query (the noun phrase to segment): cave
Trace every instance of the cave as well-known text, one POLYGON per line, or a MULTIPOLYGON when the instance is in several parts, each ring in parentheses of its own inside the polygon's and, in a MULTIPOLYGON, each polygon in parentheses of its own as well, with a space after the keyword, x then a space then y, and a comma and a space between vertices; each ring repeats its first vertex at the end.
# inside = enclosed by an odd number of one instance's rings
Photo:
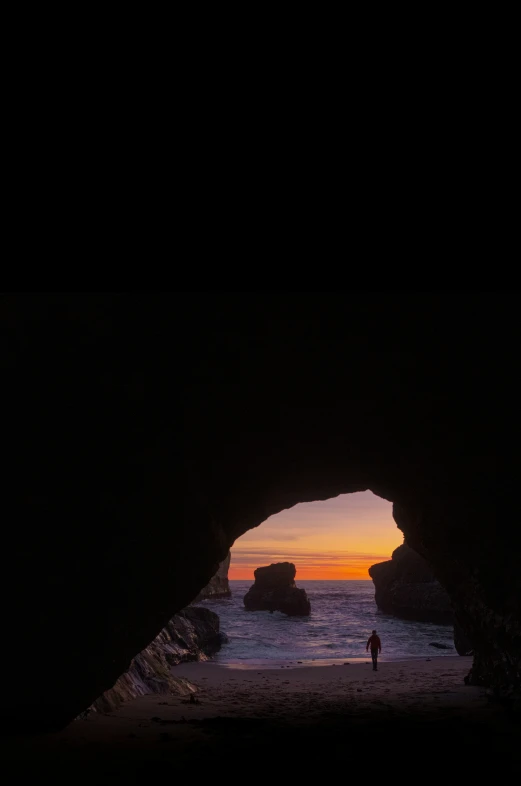
POLYGON ((475 648, 470 682, 488 686, 497 698, 518 707, 521 685, 521 529, 518 525, 520 452, 519 301, 516 293, 344 292, 314 293, 14 294, 1 295, 3 394, 3 618, 2 675, 9 675, 2 690, 2 731, 41 732, 63 728, 108 688, 170 619, 199 593, 238 536, 289 506, 367 489, 393 503, 393 517, 409 544, 424 558, 449 594, 460 626, 475 648), (32 679, 36 659, 40 678, 32 679))

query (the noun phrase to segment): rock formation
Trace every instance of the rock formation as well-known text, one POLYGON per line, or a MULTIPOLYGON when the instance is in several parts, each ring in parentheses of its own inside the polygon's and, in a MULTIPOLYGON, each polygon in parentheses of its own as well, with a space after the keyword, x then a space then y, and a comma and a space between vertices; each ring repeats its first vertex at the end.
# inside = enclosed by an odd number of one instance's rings
POLYGON ((230 597, 231 593, 229 585, 228 574, 231 558, 231 554, 229 551, 227 557, 221 562, 217 571, 210 581, 201 591, 194 600, 193 603, 197 603, 202 600, 207 599, 216 599, 230 597))
POLYGON ((444 624, 451 624, 455 620, 449 596, 434 576, 426 561, 405 543, 394 550, 391 560, 375 564, 368 569, 375 586, 375 602, 381 611, 405 619, 444 624))
POLYGON ((454 619, 454 645, 459 655, 473 655, 473 647, 467 636, 464 633, 457 619, 454 619))
MULTIPOLYGON (((473 655, 473 647, 454 614, 448 593, 444 589, 437 580, 425 560, 405 543, 393 552, 391 560, 371 566, 369 573, 375 585, 375 601, 381 611, 406 619, 443 624, 454 623, 454 645, 459 655, 473 655)), ((433 643, 432 646, 442 646, 433 643)))
POLYGON ((255 581, 244 597, 244 604, 247 610, 253 611, 257 610, 280 611, 290 616, 306 616, 310 614, 311 606, 305 590, 296 587, 295 582, 296 569, 294 563, 284 562, 258 568, 254 571, 255 581))
POLYGON ((274 514, 295 504, 368 489, 393 503, 393 515, 408 544, 424 558, 449 595, 461 628, 475 646, 471 680, 489 685, 497 696, 521 694, 521 529, 518 525, 521 428, 520 324, 518 293, 397 293, 340 291, 332 293, 145 293, 0 295, 0 356, 2 360, 2 567, 0 581, 3 637, 14 645, 0 648, 0 674, 34 674, 36 658, 41 680, 7 679, 1 693, 2 722, 12 730, 47 730, 64 726, 110 687, 177 612, 187 606, 209 581, 237 538, 274 514))
POLYGON ((171 667, 183 662, 205 660, 219 650, 224 638, 219 629, 219 616, 207 608, 188 607, 174 616, 151 644, 133 659, 128 670, 120 676, 114 685, 94 702, 91 709, 95 711, 109 712, 117 708, 123 702, 149 693, 186 695, 196 690, 185 678, 177 677, 171 673, 171 667))

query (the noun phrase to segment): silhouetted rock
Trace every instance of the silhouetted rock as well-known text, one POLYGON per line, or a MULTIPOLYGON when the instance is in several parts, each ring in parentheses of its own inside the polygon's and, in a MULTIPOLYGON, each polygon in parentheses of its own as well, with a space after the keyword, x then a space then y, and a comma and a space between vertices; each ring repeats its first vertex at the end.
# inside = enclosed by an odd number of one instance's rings
POLYGON ((454 645, 459 655, 473 655, 473 647, 467 636, 465 634, 457 618, 454 621, 454 645))
POLYGON ((102 712, 109 712, 115 709, 125 701, 150 693, 184 695, 190 694, 195 689, 186 678, 173 676, 170 668, 183 662, 207 660, 209 655, 213 655, 227 638, 219 632, 219 616, 207 608, 189 607, 174 616, 151 644, 133 659, 127 671, 119 677, 113 687, 101 695, 92 705, 91 710, 102 712))
POLYGON ((454 617, 449 596, 434 576, 426 561, 407 545, 403 544, 394 550, 391 560, 371 566, 369 572, 375 586, 375 602, 381 611, 405 619, 444 624, 452 624, 454 617))
POLYGON ((310 614, 310 602, 304 589, 297 588, 294 581, 296 573, 295 564, 284 562, 258 568, 254 572, 255 582, 245 595, 244 602, 246 609, 255 610, 280 611, 291 616, 306 616, 310 614))
POLYGON ((231 558, 231 554, 229 551, 227 557, 219 565, 218 569, 210 581, 196 597, 193 602, 194 604, 206 599, 214 599, 230 597, 231 593, 229 585, 228 574, 231 558))

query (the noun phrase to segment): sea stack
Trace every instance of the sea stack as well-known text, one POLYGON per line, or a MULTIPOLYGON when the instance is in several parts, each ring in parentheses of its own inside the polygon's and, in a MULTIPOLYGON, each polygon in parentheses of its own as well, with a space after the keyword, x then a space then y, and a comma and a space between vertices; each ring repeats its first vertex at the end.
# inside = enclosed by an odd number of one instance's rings
POLYGON ((375 586, 375 602, 381 611, 405 619, 442 624, 451 624, 454 620, 454 614, 448 594, 436 579, 426 561, 405 543, 393 551, 391 560, 373 565, 368 569, 375 586))
POLYGON ((296 567, 293 563, 283 562, 257 568, 254 572, 255 582, 244 597, 244 603, 247 610, 254 611, 258 610, 279 611, 291 616, 309 616, 311 608, 305 589, 297 588, 295 584, 296 567))

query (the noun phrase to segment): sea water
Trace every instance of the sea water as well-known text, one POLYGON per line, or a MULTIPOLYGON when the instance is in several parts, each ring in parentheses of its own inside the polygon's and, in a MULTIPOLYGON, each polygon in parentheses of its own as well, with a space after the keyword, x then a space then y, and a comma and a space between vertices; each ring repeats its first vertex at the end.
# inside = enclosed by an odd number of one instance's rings
POLYGON ((404 620, 380 612, 374 601, 374 583, 369 580, 341 580, 337 581, 299 580, 297 586, 305 589, 311 604, 310 617, 291 617, 279 612, 247 611, 242 600, 252 585, 252 581, 230 580, 232 597, 225 599, 208 600, 198 603, 219 613, 221 630, 229 640, 214 657, 215 662, 226 664, 253 664, 302 661, 319 663, 349 659, 367 659, 366 642, 373 629, 377 630, 382 642, 381 660, 397 660, 457 654, 453 644, 453 625, 443 625, 404 620), (433 648, 432 642, 448 645, 449 649, 433 648))

